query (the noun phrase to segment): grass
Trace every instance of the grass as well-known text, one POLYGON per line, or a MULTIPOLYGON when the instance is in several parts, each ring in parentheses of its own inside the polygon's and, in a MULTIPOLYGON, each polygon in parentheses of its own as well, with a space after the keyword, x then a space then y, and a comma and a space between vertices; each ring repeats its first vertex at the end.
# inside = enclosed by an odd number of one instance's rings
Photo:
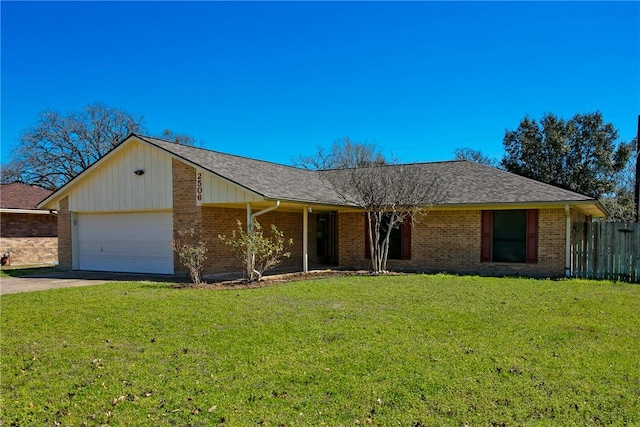
POLYGON ((228 426, 454 425, 640 425, 640 285, 575 280, 564 281, 416 275, 389 277, 351 277, 295 282, 248 290, 213 291, 200 289, 178 289, 159 283, 124 283, 2 296, 2 331, 0 419, 7 425, 228 426))

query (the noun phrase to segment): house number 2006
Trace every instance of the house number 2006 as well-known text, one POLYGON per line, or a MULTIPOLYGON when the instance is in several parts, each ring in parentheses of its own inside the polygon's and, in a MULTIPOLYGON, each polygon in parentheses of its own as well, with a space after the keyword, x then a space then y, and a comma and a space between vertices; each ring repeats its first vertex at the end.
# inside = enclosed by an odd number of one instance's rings
POLYGON ((196 185, 196 190, 197 196, 196 196, 198 201, 202 201, 202 190, 203 192, 202 185, 202 173, 198 172, 197 174, 196 185))

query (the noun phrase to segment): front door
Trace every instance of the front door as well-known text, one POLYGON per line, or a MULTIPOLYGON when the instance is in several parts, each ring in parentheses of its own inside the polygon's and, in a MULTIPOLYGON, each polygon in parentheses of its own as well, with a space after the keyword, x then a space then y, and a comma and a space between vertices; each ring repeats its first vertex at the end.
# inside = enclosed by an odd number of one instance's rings
POLYGON ((332 212, 331 214, 317 214, 316 237, 316 252, 317 262, 326 264, 335 265, 337 262, 337 257, 336 242, 337 244, 336 234, 337 230, 336 225, 336 213, 332 212))

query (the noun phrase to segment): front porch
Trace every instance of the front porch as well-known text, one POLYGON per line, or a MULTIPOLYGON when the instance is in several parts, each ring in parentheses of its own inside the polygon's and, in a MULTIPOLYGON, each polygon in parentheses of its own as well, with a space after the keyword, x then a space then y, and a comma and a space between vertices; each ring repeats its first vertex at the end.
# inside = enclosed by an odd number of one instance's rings
POLYGON ((206 242, 208 251, 203 276, 243 272, 243 266, 217 236, 230 236, 237 227, 239 220, 244 230, 254 219, 260 223, 264 233, 268 236, 271 223, 283 232, 286 239, 292 238, 294 243, 288 250, 292 255, 288 258, 283 258, 282 263, 277 269, 289 272, 304 272, 335 267, 339 264, 339 248, 338 211, 331 207, 305 206, 274 202, 248 203, 242 207, 238 206, 204 205, 200 207, 202 215, 201 233, 202 239, 206 242))

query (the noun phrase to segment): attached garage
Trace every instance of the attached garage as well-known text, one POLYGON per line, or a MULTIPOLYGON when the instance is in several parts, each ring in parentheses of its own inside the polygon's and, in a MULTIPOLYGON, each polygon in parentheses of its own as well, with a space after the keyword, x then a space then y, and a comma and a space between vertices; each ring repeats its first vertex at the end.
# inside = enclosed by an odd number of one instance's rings
POLYGON ((76 214, 77 269, 82 270, 145 273, 168 274, 174 274, 172 245, 173 233, 172 211, 162 212, 94 214, 76 214))

